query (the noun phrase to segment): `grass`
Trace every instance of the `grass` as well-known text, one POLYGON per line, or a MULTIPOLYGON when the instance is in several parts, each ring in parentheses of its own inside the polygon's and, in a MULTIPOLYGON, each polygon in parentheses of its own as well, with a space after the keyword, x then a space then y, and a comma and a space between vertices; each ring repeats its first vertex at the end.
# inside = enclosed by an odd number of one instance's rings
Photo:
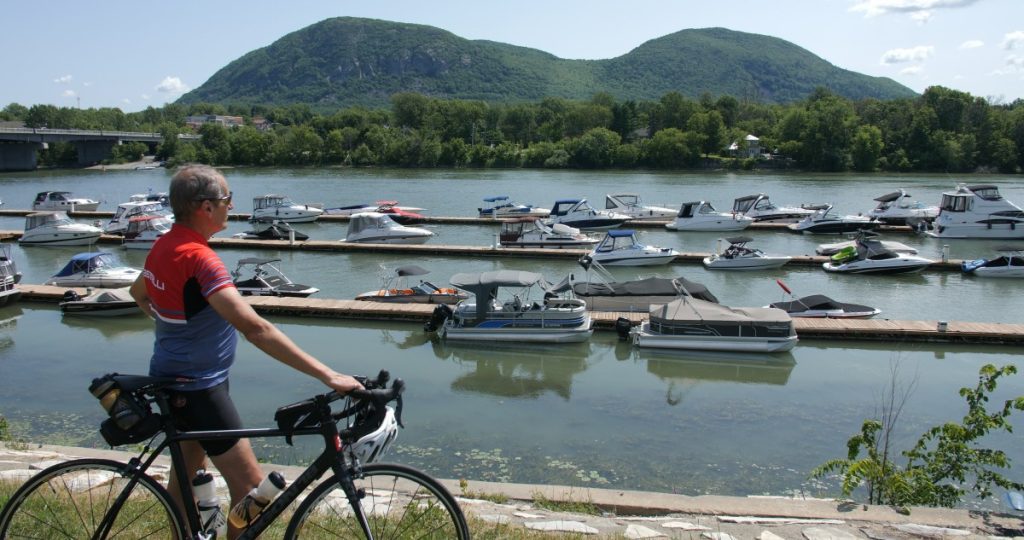
POLYGON ((548 498, 538 491, 532 494, 534 506, 547 510, 555 512, 565 512, 597 516, 603 515, 603 511, 599 507, 589 500, 585 501, 572 501, 574 500, 559 501, 553 500, 548 498))

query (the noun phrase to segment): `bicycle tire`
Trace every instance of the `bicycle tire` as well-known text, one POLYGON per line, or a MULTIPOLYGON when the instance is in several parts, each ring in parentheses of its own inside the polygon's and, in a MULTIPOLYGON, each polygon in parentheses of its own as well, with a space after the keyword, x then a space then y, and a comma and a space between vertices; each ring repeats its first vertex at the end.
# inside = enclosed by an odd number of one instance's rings
POLYGON ((465 518, 455 499, 444 486, 423 472, 408 466, 386 463, 366 465, 363 469, 361 477, 354 480, 357 489, 366 490, 361 503, 371 528, 371 536, 366 536, 355 519, 350 503, 345 496, 335 475, 325 481, 303 500, 290 521, 285 534, 285 539, 353 538, 378 540, 407 539, 468 540, 470 536, 465 518))
MULTIPOLYGON (((102 459, 78 459, 51 466, 32 477, 13 493, 0 514, 0 538, 8 539, 29 538, 59 538, 78 539, 95 537, 100 524, 127 483, 127 464, 115 461, 102 459)), ((164 538, 179 539, 185 537, 185 530, 169 492, 158 482, 146 474, 141 474, 126 503, 116 510, 117 514, 104 538, 164 538)))

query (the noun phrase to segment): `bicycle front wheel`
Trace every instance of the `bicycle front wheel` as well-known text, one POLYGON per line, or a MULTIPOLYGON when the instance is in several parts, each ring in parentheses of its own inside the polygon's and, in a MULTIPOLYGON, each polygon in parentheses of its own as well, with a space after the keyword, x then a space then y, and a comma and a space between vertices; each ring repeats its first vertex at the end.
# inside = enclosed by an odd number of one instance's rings
POLYGON ((99 459, 82 459, 70 461, 47 468, 31 478, 13 494, 0 514, 0 538, 8 539, 29 538, 55 538, 84 539, 88 538, 175 539, 184 538, 184 529, 171 498, 165 488, 149 476, 141 474, 124 503, 117 509, 115 502, 129 482, 127 465, 116 461, 99 459), (105 534, 98 534, 103 520, 110 513, 113 517, 105 534))
POLYGON ((440 483, 417 469, 397 464, 370 464, 363 468, 363 476, 354 480, 356 489, 365 494, 361 500, 350 503, 335 476, 320 484, 300 505, 290 521, 285 539, 351 538, 380 540, 403 539, 469 540, 469 533, 465 518, 455 499, 440 483), (369 524, 371 536, 364 533, 353 512, 351 504, 360 504, 369 524))

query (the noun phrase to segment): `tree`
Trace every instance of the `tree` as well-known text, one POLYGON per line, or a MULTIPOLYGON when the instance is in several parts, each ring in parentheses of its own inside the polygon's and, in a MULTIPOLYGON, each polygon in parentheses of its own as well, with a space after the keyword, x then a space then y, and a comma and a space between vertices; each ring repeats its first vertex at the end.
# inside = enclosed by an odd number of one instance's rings
POLYGON ((271 154, 274 144, 273 135, 262 133, 251 126, 244 126, 232 132, 229 140, 231 152, 231 160, 233 164, 254 165, 268 165, 271 160, 271 154))
POLYGON ((431 109, 430 99, 420 94, 408 92, 395 94, 391 97, 392 113, 396 127, 407 127, 417 129, 422 127, 431 109))
POLYGON ((669 128, 657 132, 646 147, 647 162, 652 166, 666 168, 679 168, 693 165, 699 162, 700 156, 700 149, 698 137, 694 134, 684 132, 674 128, 669 128))
POLYGON ((602 127, 589 130, 578 140, 573 153, 573 161, 575 165, 585 168, 600 168, 612 166, 613 161, 612 154, 621 141, 620 135, 608 129, 602 127))
POLYGON ((875 126, 869 125, 863 125, 858 128, 852 142, 851 152, 854 169, 861 172, 871 172, 876 170, 884 147, 881 130, 875 126))
POLYGON ((199 131, 202 146, 207 150, 209 158, 209 164, 214 165, 221 165, 230 163, 231 157, 231 148, 228 141, 228 129, 222 125, 214 123, 205 123, 200 127, 199 131))
POLYGON ((725 137, 726 131, 722 116, 716 109, 708 112, 703 112, 692 115, 688 124, 688 131, 695 133, 699 136, 700 148, 705 157, 712 153, 718 154, 724 146, 725 137))

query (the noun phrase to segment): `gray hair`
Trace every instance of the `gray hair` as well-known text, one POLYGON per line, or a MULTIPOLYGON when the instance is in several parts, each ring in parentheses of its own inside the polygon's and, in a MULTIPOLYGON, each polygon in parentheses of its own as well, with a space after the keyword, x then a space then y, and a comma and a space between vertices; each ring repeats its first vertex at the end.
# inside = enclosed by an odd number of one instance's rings
POLYGON ((225 196, 221 191, 222 182, 226 182, 224 175, 209 165, 193 164, 182 166, 171 179, 169 190, 169 198, 171 207, 176 220, 187 221, 191 215, 201 204, 206 199, 215 199, 225 196))

